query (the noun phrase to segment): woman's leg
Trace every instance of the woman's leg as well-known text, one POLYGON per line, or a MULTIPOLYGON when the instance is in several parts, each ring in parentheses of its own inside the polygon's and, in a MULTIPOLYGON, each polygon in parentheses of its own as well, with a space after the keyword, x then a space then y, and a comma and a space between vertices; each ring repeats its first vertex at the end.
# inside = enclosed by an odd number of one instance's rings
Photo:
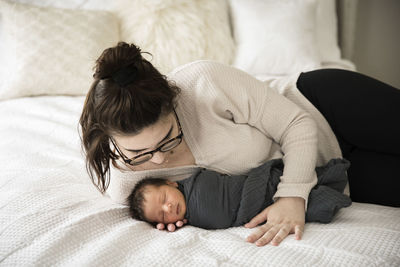
POLYGON ((301 74, 297 82, 297 87, 314 106, 322 113, 329 123, 338 139, 344 157, 350 160, 351 166, 348 172, 351 198, 356 201, 396 206, 400 206, 400 194, 395 191, 400 191, 400 90, 370 77, 355 72, 337 69, 322 69, 301 74))
POLYGON ((382 153, 366 150, 356 148, 351 152, 347 158, 351 162, 351 166, 348 171, 351 198, 357 202, 373 203, 378 204, 400 207, 400 195, 399 193, 400 187, 399 183, 400 179, 400 156, 382 153))

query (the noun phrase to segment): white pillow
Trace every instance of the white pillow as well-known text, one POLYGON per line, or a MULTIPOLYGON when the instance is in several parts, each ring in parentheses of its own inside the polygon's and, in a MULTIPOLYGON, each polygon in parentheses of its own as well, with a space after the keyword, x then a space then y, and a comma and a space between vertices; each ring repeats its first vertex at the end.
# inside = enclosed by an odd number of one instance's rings
POLYGON ((317 2, 314 0, 265 0, 261 1, 257 0, 230 0, 232 21, 234 32, 234 37, 237 45, 234 66, 255 75, 265 74, 278 75, 287 75, 292 73, 314 69, 320 67, 320 61, 319 52, 316 40, 316 14, 317 2))
POLYGON ((176 67, 195 60, 204 59, 215 60, 229 65, 233 59, 235 46, 229 26, 229 15, 227 2, 224 0, 198 0, 194 1, 180 0, 119 0, 117 1, 112 1, 114 5, 113 10, 119 17, 121 24, 121 40, 128 42, 132 42, 140 46, 143 51, 150 52, 153 56, 152 62, 162 73, 166 74, 176 67))
POLYGON ((340 49, 338 43, 338 21, 336 9, 336 0, 318 0, 317 15, 316 19, 317 35, 317 42, 322 62, 331 62, 340 61, 341 57, 340 49))
POLYGON ((54 8, 44 8, 23 4, 12 3, 0 0, 0 11, 2 19, 2 32, 4 40, 5 59, 2 81, 0 88, 0 99, 39 95, 84 95, 89 88, 92 78, 94 62, 105 48, 116 45, 119 39, 118 22, 112 14, 104 11, 71 10, 54 8))

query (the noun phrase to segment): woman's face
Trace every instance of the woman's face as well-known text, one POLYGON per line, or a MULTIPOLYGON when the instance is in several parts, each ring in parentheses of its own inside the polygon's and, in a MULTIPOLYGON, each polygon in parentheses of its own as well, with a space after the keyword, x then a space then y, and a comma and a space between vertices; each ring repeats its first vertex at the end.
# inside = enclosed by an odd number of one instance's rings
POLYGON ((143 204, 144 217, 150 222, 165 223, 163 224, 174 223, 183 219, 186 212, 186 205, 184 196, 181 191, 177 190, 177 183, 173 182, 167 181, 168 185, 156 186, 150 185, 146 186, 144 193, 144 206, 143 204))
MULTIPOLYGON (((133 157, 143 153, 151 151, 155 149, 167 141, 177 136, 179 133, 178 125, 173 113, 159 119, 157 122, 150 126, 143 129, 139 134, 134 135, 130 135, 124 136, 120 135, 112 136, 118 147, 124 155, 130 159, 133 157)), ((142 167, 145 169, 151 165, 160 165, 164 163, 169 153, 156 152, 150 160, 138 166, 142 167)))

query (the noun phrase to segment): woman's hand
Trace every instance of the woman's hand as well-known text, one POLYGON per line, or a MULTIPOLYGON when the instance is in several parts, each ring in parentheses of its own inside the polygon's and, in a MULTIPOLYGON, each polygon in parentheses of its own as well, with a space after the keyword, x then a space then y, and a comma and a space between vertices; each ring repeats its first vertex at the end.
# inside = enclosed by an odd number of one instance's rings
MULTIPOLYGON (((171 223, 167 225, 167 230, 170 232, 172 232, 176 230, 176 227, 178 227, 179 228, 183 226, 183 225, 187 223, 187 220, 185 219, 181 220, 183 221, 179 221, 175 222, 175 224, 171 223), (176 224, 176 226, 175 225, 176 224)), ((158 223, 156 227, 159 230, 163 230, 165 229, 165 225, 162 223, 158 223)))
POLYGON ((305 199, 298 197, 284 197, 278 199, 276 202, 265 209, 251 220, 249 223, 245 224, 245 228, 252 228, 263 222, 268 221, 263 225, 261 226, 249 236, 247 238, 248 242, 254 243, 258 246, 263 246, 271 242, 271 244, 277 246, 285 238, 290 234, 294 233, 297 240, 301 239, 305 223, 305 199))

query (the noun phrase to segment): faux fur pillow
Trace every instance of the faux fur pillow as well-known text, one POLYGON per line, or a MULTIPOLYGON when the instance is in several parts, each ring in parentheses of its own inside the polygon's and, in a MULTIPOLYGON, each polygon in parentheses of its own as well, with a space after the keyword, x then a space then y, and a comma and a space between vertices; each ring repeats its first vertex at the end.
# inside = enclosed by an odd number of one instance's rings
POLYGON ((194 1, 180 0, 120 0, 116 1, 112 1, 114 5, 113 10, 119 17, 121 24, 121 40, 128 42, 133 42, 140 46, 143 51, 150 52, 153 56, 152 62, 164 75, 176 67, 195 60, 204 59, 209 59, 218 61, 226 64, 230 64, 234 55, 234 42, 230 31, 228 13, 228 7, 225 0, 198 0, 194 1))
POLYGON ((96 59, 105 48, 116 45, 119 37, 118 23, 115 17, 108 12, 100 11, 74 10, 38 7, 24 4, 11 3, 6 1, 0 0, 0 9, 3 44, 5 58, 2 63, 3 68, 0 87, 0 99, 39 95, 85 95, 92 81, 92 68, 96 59))

